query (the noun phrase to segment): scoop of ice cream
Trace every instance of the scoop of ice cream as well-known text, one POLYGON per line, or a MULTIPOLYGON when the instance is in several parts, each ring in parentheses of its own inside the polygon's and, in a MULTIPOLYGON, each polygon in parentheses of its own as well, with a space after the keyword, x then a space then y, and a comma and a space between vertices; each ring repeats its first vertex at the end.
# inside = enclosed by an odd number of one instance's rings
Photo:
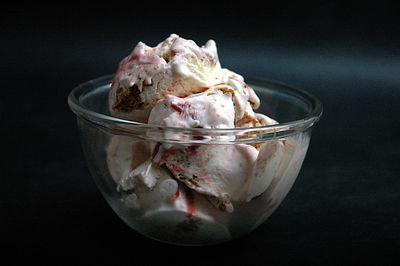
POLYGON ((131 54, 122 60, 112 84, 110 92, 109 103, 111 113, 115 116, 127 119, 146 122, 151 107, 159 100, 165 98, 166 95, 173 95, 184 97, 194 93, 200 92, 212 85, 220 83, 219 73, 221 69, 218 59, 215 42, 211 40, 201 47, 197 46, 193 41, 184 39, 173 33, 169 38, 155 47, 153 49, 140 41, 131 54))
POLYGON ((122 199, 126 208, 131 212, 134 212, 137 216, 134 222, 140 225, 141 230, 146 231, 159 229, 165 233, 166 227, 171 233, 171 237, 193 237, 199 241, 205 241, 207 237, 211 237, 210 233, 218 238, 229 238, 230 234, 226 225, 230 219, 226 214, 213 207, 211 202, 206 199, 205 196, 191 190, 183 184, 179 184, 164 167, 158 167, 149 159, 138 166, 118 182, 118 189, 123 195, 122 199))
POLYGON ((175 177, 192 189, 200 193, 210 196, 210 200, 219 208, 224 210, 233 211, 233 207, 230 201, 239 201, 247 199, 247 192, 245 188, 247 185, 251 176, 254 162, 257 158, 258 152, 253 146, 241 144, 235 145, 205 145, 181 147, 177 146, 173 146, 167 149, 162 146, 158 148, 158 152, 153 161, 159 165, 165 164, 175 177))
POLYGON ((186 97, 214 87, 231 92, 235 105, 235 121, 240 120, 246 113, 250 113, 259 106, 259 100, 254 91, 245 84, 242 76, 220 66, 215 42, 211 39, 203 46, 199 47, 194 41, 184 39, 175 34, 171 34, 170 37, 153 48, 139 41, 131 54, 122 60, 111 86, 109 98, 109 108, 112 115, 125 119, 142 122, 146 122, 153 106, 160 100, 169 95, 180 97, 186 97))
MULTIPOLYGON (((238 87, 234 88, 226 84, 213 87, 201 93, 193 94, 184 98, 168 95, 163 99, 157 102, 152 109, 149 116, 148 123, 177 128, 198 128, 219 129, 239 127, 252 127, 269 125, 278 123, 276 121, 264 115, 255 113, 251 106, 248 95, 251 90, 245 85, 244 90, 238 91, 238 87)), ((165 131, 163 136, 169 140, 179 140, 186 139, 188 135, 165 131)), ((235 136, 230 137, 226 136, 213 136, 216 138, 222 138, 234 140, 235 136)), ((238 134, 236 137, 243 137, 238 134)), ((200 138, 207 138, 210 136, 200 138)))
POLYGON ((207 90, 206 92, 197 94, 184 98, 180 98, 175 96, 169 95, 155 105, 150 114, 148 123, 155 124, 171 127, 190 128, 234 128, 234 108, 230 93, 224 93, 219 90, 207 90))

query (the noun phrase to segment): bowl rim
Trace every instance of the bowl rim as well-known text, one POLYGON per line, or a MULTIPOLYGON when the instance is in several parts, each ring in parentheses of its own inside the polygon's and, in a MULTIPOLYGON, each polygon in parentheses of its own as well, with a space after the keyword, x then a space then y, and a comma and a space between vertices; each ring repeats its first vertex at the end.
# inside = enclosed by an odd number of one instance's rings
POLYGON ((280 81, 257 77, 245 77, 246 82, 250 87, 255 86, 261 89, 265 89, 268 85, 279 86, 279 88, 268 88, 270 90, 277 91, 281 93, 287 94, 303 101, 308 101, 311 105, 311 110, 305 116, 300 119, 272 125, 243 128, 222 128, 218 129, 200 128, 186 128, 170 127, 153 124, 142 123, 123 119, 100 113, 92 110, 80 104, 77 95, 78 92, 86 88, 85 92, 92 91, 106 85, 110 85, 115 74, 108 74, 82 83, 72 89, 68 96, 68 104, 72 112, 76 114, 78 117, 83 118, 87 121, 108 129, 120 131, 121 134, 137 134, 138 130, 145 130, 164 131, 198 135, 222 135, 257 133, 257 139, 269 139, 291 135, 300 131, 303 131, 314 125, 320 118, 323 112, 323 106, 319 99, 304 90, 299 89, 280 81))

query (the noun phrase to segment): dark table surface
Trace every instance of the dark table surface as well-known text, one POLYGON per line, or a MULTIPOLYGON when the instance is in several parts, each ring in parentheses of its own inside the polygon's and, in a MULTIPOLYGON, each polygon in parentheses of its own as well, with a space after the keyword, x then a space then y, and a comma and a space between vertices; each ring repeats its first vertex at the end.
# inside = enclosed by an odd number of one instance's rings
POLYGON ((1 211, 1 255, 11 255, 15 261, 40 262, 51 265, 72 262, 123 264, 137 264, 144 259, 150 264, 167 262, 180 265, 199 264, 286 265, 302 263, 312 265, 368 263, 378 265, 390 264, 400 260, 400 200, 399 155, 400 71, 399 10, 393 6, 381 4, 377 7, 367 1, 363 6, 343 6, 328 4, 308 8, 299 4, 291 9, 277 5, 267 9, 226 9, 223 15, 197 13, 184 17, 179 11, 169 11, 168 20, 149 20, 152 15, 163 16, 161 11, 149 14, 144 7, 142 11, 111 8, 94 12, 89 8, 75 9, 63 6, 52 12, 11 9, 2 18, 1 71, 3 75, 1 105, 3 151, 0 201, 1 211), (260 77, 283 81, 312 93, 324 103, 324 114, 314 129, 308 153, 298 178, 290 192, 278 209, 265 223, 249 235, 225 244, 207 247, 182 247, 166 245, 145 238, 132 230, 117 217, 100 194, 90 176, 80 146, 75 119, 67 104, 67 94, 78 84, 96 77, 115 72, 119 61, 130 52, 139 40, 153 46, 173 32, 202 44, 210 37, 217 42, 221 65, 246 76, 260 77))

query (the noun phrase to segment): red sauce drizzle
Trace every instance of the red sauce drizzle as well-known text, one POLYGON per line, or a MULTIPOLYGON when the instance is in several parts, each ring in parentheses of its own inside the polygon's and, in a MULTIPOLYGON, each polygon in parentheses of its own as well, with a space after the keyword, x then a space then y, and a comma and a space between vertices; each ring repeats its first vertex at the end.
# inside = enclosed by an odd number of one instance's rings
POLYGON ((192 192, 189 188, 185 187, 185 196, 186 202, 187 216, 189 218, 191 218, 193 214, 197 213, 196 212, 194 201, 194 196, 192 192))
POLYGON ((176 192, 172 197, 173 199, 177 199, 178 198, 180 194, 179 190, 179 186, 176 192))

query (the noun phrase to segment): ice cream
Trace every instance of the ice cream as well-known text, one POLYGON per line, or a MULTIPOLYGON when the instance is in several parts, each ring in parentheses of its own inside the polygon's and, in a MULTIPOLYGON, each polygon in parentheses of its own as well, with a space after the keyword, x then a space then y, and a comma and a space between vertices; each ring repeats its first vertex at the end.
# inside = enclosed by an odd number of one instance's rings
MULTIPOLYGON (((232 216, 240 215, 240 209, 246 209, 246 204, 262 197, 269 197, 266 192, 273 185, 279 183, 293 157, 294 151, 298 142, 291 138, 245 144, 225 145, 207 144, 207 137, 200 138, 203 144, 182 144, 178 142, 188 137, 183 134, 165 132, 165 138, 177 144, 133 139, 126 136, 113 136, 107 150, 107 160, 111 176, 127 207, 137 214, 136 222, 151 230, 168 227, 170 232, 194 235, 203 230, 223 238, 230 238, 230 227, 235 226, 232 216), (153 227, 145 226, 150 219, 153 227)), ((253 89, 246 84, 242 76, 222 67, 219 61, 215 42, 211 40, 201 47, 192 41, 173 34, 153 48, 139 41, 131 54, 122 60, 112 83, 109 95, 109 108, 112 115, 124 119, 167 127, 219 129, 256 127, 277 124, 275 120, 263 114, 255 113, 261 102, 253 89)), ((246 136, 233 136, 232 141, 246 136)))
POLYGON ((199 47, 192 41, 181 38, 173 33, 169 38, 152 49, 140 41, 131 54, 121 61, 111 87, 109 100, 110 110, 113 116, 136 121, 147 122, 151 110, 157 102, 169 95, 180 97, 185 97, 211 89, 230 92, 235 104, 235 123, 244 118, 248 119, 254 115, 252 109, 259 107, 259 100, 254 91, 245 84, 241 76, 220 66, 215 42, 211 40, 207 42, 205 46, 199 47))

